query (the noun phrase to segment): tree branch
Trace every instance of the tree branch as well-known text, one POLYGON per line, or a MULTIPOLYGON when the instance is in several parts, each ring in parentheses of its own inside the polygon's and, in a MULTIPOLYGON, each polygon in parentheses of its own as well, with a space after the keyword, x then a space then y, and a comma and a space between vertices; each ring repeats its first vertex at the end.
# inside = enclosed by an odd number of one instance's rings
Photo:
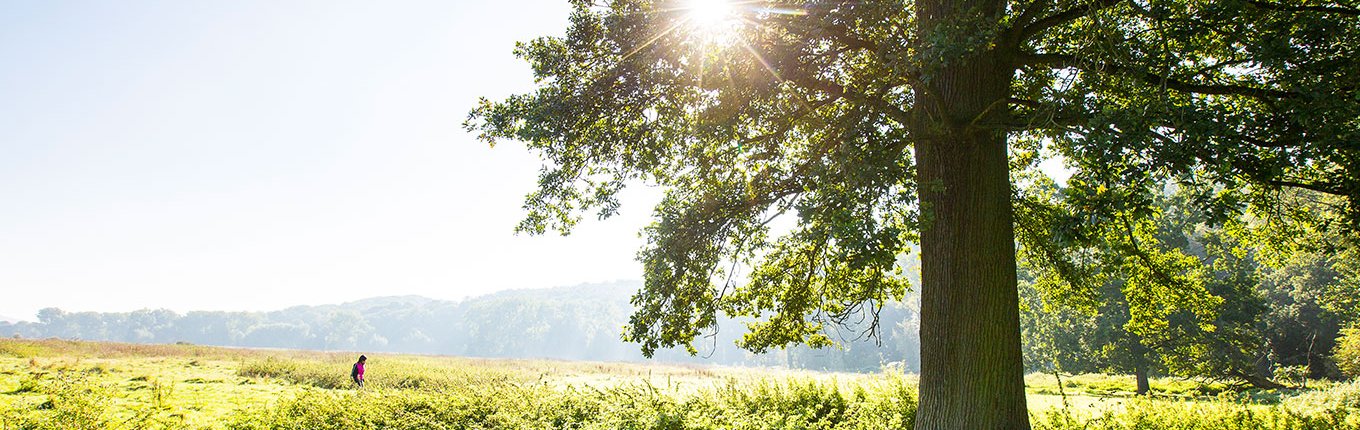
POLYGON ((1328 184, 1312 182, 1304 182, 1295 180, 1281 179, 1279 180, 1268 180, 1264 182, 1268 185, 1279 187, 1288 187, 1304 189, 1321 193, 1340 196, 1347 195, 1344 190, 1338 189, 1332 184, 1328 184))
POLYGON ((1025 116, 1016 116, 1017 112, 1012 112, 1011 118, 1003 122, 995 122, 991 123, 985 122, 980 124, 993 126, 1012 131, 1024 131, 1042 129, 1071 131, 1075 127, 1086 126, 1091 118, 1083 116, 1059 113, 1054 107, 1035 100, 1015 98, 1008 99, 1009 105, 1022 106, 1027 108, 1031 111, 1025 116))
POLYGON ((1246 0, 1247 3, 1262 9, 1290 12, 1306 12, 1331 13, 1349 16, 1360 16, 1360 9, 1350 7, 1319 5, 1307 5, 1299 6, 1287 5, 1261 0, 1246 0))
POLYGON ((1167 273, 1159 266, 1153 260, 1146 250, 1143 249, 1137 238, 1130 220, 1125 216, 1119 216, 1125 229, 1124 232, 1129 242, 1129 244, 1135 256, 1144 263, 1146 268, 1150 271, 1166 285, 1171 286, 1181 286, 1183 283, 1176 280, 1174 276, 1167 273))
POLYGON ((1033 0, 1021 13, 1014 21, 1011 29, 1007 32, 1017 35, 1034 21, 1036 16, 1051 5, 1051 0, 1033 0))
POLYGON ((1039 53, 1026 53, 1018 55, 1017 59, 1020 64, 1035 66, 1047 66, 1057 68, 1074 68, 1093 73, 1111 73, 1129 76, 1147 83, 1186 93, 1209 95, 1235 95, 1267 100, 1293 98, 1300 97, 1299 93, 1287 91, 1239 85, 1218 85, 1194 83, 1145 71, 1140 71, 1114 64, 1097 62, 1080 58, 1069 54, 1039 53))
MULTIPOLYGON (((1235 170, 1240 171, 1252 181, 1275 187, 1287 187, 1303 189, 1325 194, 1340 196, 1347 196, 1346 191, 1343 187, 1333 183, 1305 182, 1299 180, 1285 179, 1273 179, 1265 177, 1259 168, 1253 167, 1239 159, 1232 159, 1228 161, 1235 170)), ((1263 141, 1246 136, 1227 136, 1240 139, 1248 143, 1259 147, 1276 148, 1286 147, 1290 145, 1263 141)), ((1205 163, 1218 163, 1217 159, 1205 149, 1202 148, 1196 151, 1196 158, 1205 163)), ((1176 143, 1175 140, 1163 134, 1153 131, 1151 135, 1167 143, 1176 143)))
POLYGON ((909 124, 911 119, 910 113, 881 99, 852 91, 847 91, 845 87, 835 83, 823 81, 803 76, 793 76, 789 80, 801 86, 822 91, 835 98, 843 97, 858 102, 867 104, 894 120, 902 124, 909 124))
MULTIPOLYGON (((1015 35, 1015 41, 1023 41, 1050 28, 1072 21, 1117 4, 1123 0, 1095 0, 1091 3, 1079 5, 1027 24, 1023 20, 1016 24, 1025 26, 1019 28, 1015 35)), ((1028 9, 1025 13, 1029 13, 1028 9)))
POLYGON ((823 107, 831 104, 841 99, 840 96, 833 95, 833 96, 823 100, 819 100, 808 103, 801 104, 788 120, 779 125, 776 129, 768 133, 747 137, 742 137, 737 140, 739 144, 746 145, 764 142, 784 136, 794 127, 798 120, 810 114, 823 107))

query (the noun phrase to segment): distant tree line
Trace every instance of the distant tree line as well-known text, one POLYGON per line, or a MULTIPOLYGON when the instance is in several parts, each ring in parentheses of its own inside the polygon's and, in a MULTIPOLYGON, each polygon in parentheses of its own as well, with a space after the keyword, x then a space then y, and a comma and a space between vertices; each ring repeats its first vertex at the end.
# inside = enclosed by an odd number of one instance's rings
MULTIPOLYGON (((226 346, 437 354, 479 357, 615 361, 643 361, 637 346, 620 341, 620 333, 631 312, 630 297, 641 285, 634 281, 543 289, 507 291, 457 302, 410 296, 373 298, 338 305, 300 306, 269 312, 216 312, 194 311, 182 314, 163 309, 115 313, 93 312, 68 312, 53 307, 40 310, 37 322, 0 323, 0 335, 7 337, 84 339, 144 343, 188 343, 226 346)), ((735 346, 741 322, 727 319, 701 346, 697 357, 677 349, 658 351, 659 361, 764 366, 775 366, 838 371, 877 371, 890 364, 909 372, 918 369, 917 313, 913 304, 896 302, 887 304, 879 311, 881 328, 875 340, 852 328, 832 335, 843 342, 840 348, 811 349, 804 346, 754 355, 735 346)))
MULTIPOLYGON (((1042 243, 1021 243, 1021 264, 1018 272, 1025 365, 1030 372, 1135 374, 1140 390, 1147 390, 1150 376, 1175 376, 1230 381, 1262 387, 1280 387, 1285 373, 1341 379, 1360 370, 1360 331, 1346 329, 1360 320, 1360 259, 1354 246, 1328 246, 1338 240, 1313 231, 1281 237, 1240 223, 1211 223, 1175 189, 1167 189, 1155 203, 1156 211, 1129 216, 1133 223, 1110 230, 1080 231, 1042 243), (1340 356, 1346 333, 1352 333, 1350 356, 1340 356), (1064 265, 1041 263, 1055 254, 1064 265), (1354 362, 1347 376, 1345 359, 1354 362)), ((149 343, 187 342, 206 345, 438 354, 478 357, 616 361, 644 361, 638 346, 619 339, 634 307, 629 298, 642 287, 636 281, 502 292, 455 302, 409 296, 372 298, 338 305, 300 306, 269 312, 177 312, 161 309, 121 313, 69 312, 50 307, 39 312, 37 322, 0 323, 0 336, 45 337, 149 343)), ((737 347, 748 321, 720 318, 717 330, 696 341, 697 356, 678 348, 657 350, 657 361, 781 367, 836 371, 877 371, 886 367, 912 372, 920 370, 919 291, 910 291, 903 300, 886 303, 873 314, 826 331, 837 346, 818 349, 800 345, 757 354, 737 347)), ((919 263, 914 251, 897 259, 909 284, 919 286, 919 263)), ((1025 228, 1062 229, 1034 222, 1025 228)))
MULTIPOLYGON (((1094 372, 1136 374, 1140 393, 1148 391, 1148 376, 1164 375, 1219 380, 1265 388, 1279 388, 1305 377, 1343 379, 1338 344, 1360 317, 1354 305, 1360 298, 1360 257, 1351 237, 1320 231, 1281 231, 1259 228, 1263 224, 1253 219, 1235 219, 1215 223, 1191 202, 1192 194, 1170 186, 1156 197, 1151 211, 1127 215, 1128 223, 1106 230, 1077 231, 1038 225, 1066 235, 1052 242, 1068 241, 1058 258, 1050 244, 1027 244, 1019 276, 1026 367, 1031 371, 1094 372)), ((1319 204, 1314 200, 1299 199, 1299 205, 1319 204)))

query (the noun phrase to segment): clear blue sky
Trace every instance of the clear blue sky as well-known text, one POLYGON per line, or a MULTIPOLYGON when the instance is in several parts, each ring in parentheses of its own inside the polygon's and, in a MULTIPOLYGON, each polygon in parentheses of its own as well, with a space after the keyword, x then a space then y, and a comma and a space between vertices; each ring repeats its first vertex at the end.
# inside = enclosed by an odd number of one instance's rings
POLYGON ((640 278, 637 231, 647 220, 652 191, 638 191, 616 221, 588 223, 568 238, 513 236, 523 195, 533 188, 539 160, 516 144, 488 148, 460 128, 477 96, 501 97, 530 89, 529 68, 510 54, 515 41, 564 31, 568 7, 565 0, 440 1, 0 1, 0 293, 0 315, 31 319, 39 308, 115 311, 162 307, 177 310, 265 310, 300 304, 332 303, 379 295, 414 294, 453 299, 505 289, 640 278))

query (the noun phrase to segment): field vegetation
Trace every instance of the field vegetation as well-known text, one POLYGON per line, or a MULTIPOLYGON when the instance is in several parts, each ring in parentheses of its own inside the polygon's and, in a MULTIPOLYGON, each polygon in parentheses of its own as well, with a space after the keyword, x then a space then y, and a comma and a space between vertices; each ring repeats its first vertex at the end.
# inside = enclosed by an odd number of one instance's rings
MULTIPOLYGON (((915 377, 889 370, 875 374, 823 373, 789 370, 537 360, 476 359, 408 355, 372 357, 367 388, 355 389, 346 377, 353 353, 231 349, 186 345, 145 345, 47 340, 1 340, 0 357, 0 429, 287 429, 428 428, 543 429, 576 428, 621 429, 862 429, 911 428, 916 413, 915 377)), ((1311 429, 1360 428, 1360 384, 1311 381, 1309 390, 1235 390, 1228 386, 1175 379, 1153 379, 1157 397, 1135 396, 1132 376, 1069 375, 1032 374, 1026 379, 1034 427, 1045 429, 1311 429)))

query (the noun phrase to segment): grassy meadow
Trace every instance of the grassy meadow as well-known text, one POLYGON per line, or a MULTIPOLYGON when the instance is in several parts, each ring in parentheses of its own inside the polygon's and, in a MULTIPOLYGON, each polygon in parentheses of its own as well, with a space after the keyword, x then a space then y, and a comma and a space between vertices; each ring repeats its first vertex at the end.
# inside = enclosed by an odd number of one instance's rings
MULTIPOLYGON (((0 340, 0 429, 349 429, 372 428, 409 429, 876 429, 911 427, 916 406, 915 379, 895 372, 875 374, 834 374, 785 370, 530 360, 495 360, 405 355, 369 354, 368 387, 354 390, 347 376, 356 354, 219 348, 188 345, 145 345, 47 340, 0 340)), ((1310 390, 1236 391, 1225 385, 1175 379, 1154 380, 1155 397, 1133 397, 1133 378, 1099 375, 1056 376, 1035 374, 1027 378, 1033 426, 1040 429, 1306 429, 1360 428, 1360 384, 1312 382, 1310 390)))

